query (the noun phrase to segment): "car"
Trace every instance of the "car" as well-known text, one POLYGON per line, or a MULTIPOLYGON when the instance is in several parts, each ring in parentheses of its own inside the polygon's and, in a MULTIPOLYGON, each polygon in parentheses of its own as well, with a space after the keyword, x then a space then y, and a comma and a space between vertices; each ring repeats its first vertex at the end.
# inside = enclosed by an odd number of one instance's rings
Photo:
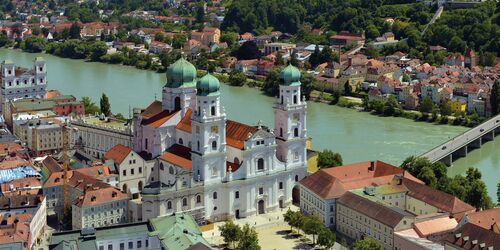
POLYGON ((442 150, 444 150, 448 147, 446 146, 444 146, 443 145, 442 150))
POLYGON ((482 128, 481 127, 480 132, 483 132, 485 130, 482 128))

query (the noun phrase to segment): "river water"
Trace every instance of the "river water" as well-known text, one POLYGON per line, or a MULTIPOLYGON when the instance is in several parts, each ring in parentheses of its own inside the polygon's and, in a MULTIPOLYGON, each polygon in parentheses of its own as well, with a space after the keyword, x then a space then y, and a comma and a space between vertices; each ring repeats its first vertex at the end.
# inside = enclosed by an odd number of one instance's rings
MULTIPOLYGON (((309 102, 308 106, 307 123, 309 136, 312 137, 313 149, 320 150, 328 148, 341 153, 345 163, 349 163, 377 159, 398 165, 408 156, 421 154, 466 130, 466 128, 453 126, 423 123, 401 118, 379 117, 349 109, 318 103, 309 102)), ((155 99, 161 100, 161 89, 166 80, 165 75, 124 66, 89 62, 61 58, 49 55, 25 53, 18 50, 0 49, 0 60, 10 59, 21 67, 30 67, 35 56, 43 56, 47 62, 48 82, 48 89, 56 89, 66 94, 71 94, 79 98, 89 96, 98 104, 101 93, 106 93, 110 100, 112 111, 128 116, 130 108, 145 107, 155 99)), ((273 98, 262 95, 258 90, 244 87, 221 86, 222 102, 230 119, 253 125, 262 120, 267 126, 272 126, 274 121, 272 108, 273 98)), ((450 170, 451 175, 463 173, 470 166, 480 167, 491 196, 496 198, 496 184, 499 180, 500 172, 500 140, 486 144, 482 149, 473 152, 465 159, 459 159, 450 170)))

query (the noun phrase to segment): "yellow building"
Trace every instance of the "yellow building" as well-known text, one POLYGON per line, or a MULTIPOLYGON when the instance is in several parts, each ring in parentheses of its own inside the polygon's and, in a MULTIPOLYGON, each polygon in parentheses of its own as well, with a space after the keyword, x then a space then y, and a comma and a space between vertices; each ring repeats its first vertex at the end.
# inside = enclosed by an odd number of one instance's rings
POLYGON ((309 173, 313 173, 319 170, 318 167, 318 160, 319 152, 316 151, 311 149, 312 147, 312 139, 310 138, 306 141, 307 157, 307 170, 309 173))
POLYGON ((458 100, 451 100, 450 103, 452 113, 453 113, 457 114, 466 112, 467 108, 467 104, 462 102, 458 100))

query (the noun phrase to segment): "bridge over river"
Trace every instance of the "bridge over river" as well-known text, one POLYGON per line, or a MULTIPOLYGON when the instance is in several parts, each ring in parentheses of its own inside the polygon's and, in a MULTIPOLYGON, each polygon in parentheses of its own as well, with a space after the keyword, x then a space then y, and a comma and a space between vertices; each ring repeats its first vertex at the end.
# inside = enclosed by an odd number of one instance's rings
POLYGON ((468 152, 481 147, 483 143, 494 140, 495 136, 500 134, 500 115, 496 116, 465 132, 440 145, 421 155, 421 157, 426 157, 432 162, 442 161, 449 166, 456 160, 461 157, 466 157, 468 152))

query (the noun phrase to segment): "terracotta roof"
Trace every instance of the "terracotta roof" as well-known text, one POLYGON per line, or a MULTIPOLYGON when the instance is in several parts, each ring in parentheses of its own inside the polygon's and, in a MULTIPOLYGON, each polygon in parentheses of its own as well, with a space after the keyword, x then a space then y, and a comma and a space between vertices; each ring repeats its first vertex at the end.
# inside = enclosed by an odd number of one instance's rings
POLYGON ((253 133, 258 130, 257 129, 257 128, 237 122, 231 120, 227 120, 226 125, 226 141, 229 146, 240 149, 244 149, 244 143, 245 141, 248 137, 249 133, 253 133))
POLYGON ((362 214, 393 228, 404 218, 406 214, 402 211, 397 211, 388 207, 357 195, 350 192, 346 192, 345 194, 340 197, 337 201, 338 203, 343 205, 362 214))
POLYGON ((303 179, 299 182, 300 184, 318 195, 324 199, 328 199, 337 198, 349 190, 360 188, 373 185, 381 185, 390 183, 396 174, 402 174, 405 178, 409 178, 415 181, 420 181, 402 169, 380 161, 367 161, 330 168, 325 168, 303 179), (371 171, 370 169, 372 163, 374 167, 371 171))
POLYGON ((191 123, 191 119, 192 109, 188 108, 186 112, 184 117, 181 120, 176 126, 176 128, 185 132, 191 133, 192 132, 191 123))
POLYGON ((107 165, 101 164, 102 165, 97 165, 89 167, 82 168, 74 170, 75 171, 89 176, 94 178, 98 178, 105 177, 111 175, 109 167, 107 165))
POLYGON ((176 144, 175 144, 168 148, 164 154, 160 156, 160 159, 168 162, 173 164, 174 165, 181 167, 187 170, 191 170, 192 168, 191 153, 191 149, 182 145, 176 144))
POLYGON ((49 171, 51 173, 62 171, 63 171, 63 167, 53 158, 51 156, 47 156, 42 162, 42 163, 49 171))
POLYGON ((471 223, 486 229, 490 231, 495 223, 500 223, 500 207, 496 207, 498 208, 494 208, 478 212, 467 214, 468 219, 467 223, 471 223))
POLYGON ((171 113, 167 110, 165 110, 146 120, 144 120, 142 121, 142 125, 151 126, 157 128, 158 128, 174 116, 178 111, 171 112, 171 113))
POLYGON ((142 110, 141 115, 143 119, 148 119, 161 112, 162 110, 162 102, 160 101, 156 101, 156 100, 152 102, 146 109, 142 110))
POLYGON ((117 144, 117 145, 110 149, 109 151, 105 153, 104 158, 105 160, 109 160, 112 159, 116 165, 120 165, 123 161, 129 154, 133 150, 129 147, 125 146, 121 144, 117 144))
POLYGON ((34 194, 30 194, 28 195, 6 196, 0 196, 0 209, 12 209, 16 208, 35 207, 39 205, 44 200, 44 196, 42 195, 34 194))
POLYGON ((475 224, 468 223, 462 227, 454 232, 453 233, 449 233, 445 239, 445 245, 453 245, 459 247, 459 249, 470 250, 497 249, 500 245, 500 235, 490 230, 485 229, 475 224), (484 246, 480 245, 484 244, 484 246))
POLYGON ((1 144, 0 145, 0 155, 5 155, 9 154, 14 153, 23 149, 22 146, 16 143, 3 143, 1 144))
POLYGON ((407 179, 403 179, 403 184, 409 189, 407 195, 431 205, 439 209, 447 212, 453 215, 454 214, 473 211, 476 209, 468 204, 462 201, 456 197, 439 190, 434 189, 423 184, 407 179))
POLYGON ((431 235, 441 233, 452 231, 454 230, 458 223, 457 222, 454 218, 451 218, 447 216, 435 219, 428 220, 421 222, 415 223, 413 227, 420 237, 426 238, 431 235))
MULTIPOLYGON (((0 227, 0 245, 17 242, 24 242, 23 249, 27 250, 30 249, 29 243, 31 240, 31 236, 30 223, 29 223, 32 219, 33 215, 26 213, 22 214, 0 216, 0 220, 5 224, 0 227)), ((8 247, 7 245, 7 249, 11 249, 8 247)))
POLYGON ((0 184, 1 191, 4 196, 8 193, 23 194, 34 194, 34 195, 38 194, 38 190, 42 187, 42 184, 40 180, 36 177, 28 177, 26 178, 18 179, 8 182, 0 184))
MULTIPOLYGON (((95 187, 102 188, 109 186, 109 185, 96 179, 92 177, 76 171, 68 171, 68 185, 73 188, 78 189, 83 192, 84 191, 95 187)), ((63 172, 55 172, 57 173, 52 173, 45 183, 43 185, 44 188, 54 187, 63 185, 63 172)))
POLYGON ((75 205, 80 207, 100 205, 100 204, 119 201, 124 200, 128 200, 127 194, 123 193, 115 187, 108 186, 104 188, 96 188, 89 190, 87 190, 83 196, 81 196, 76 200, 75 205))

